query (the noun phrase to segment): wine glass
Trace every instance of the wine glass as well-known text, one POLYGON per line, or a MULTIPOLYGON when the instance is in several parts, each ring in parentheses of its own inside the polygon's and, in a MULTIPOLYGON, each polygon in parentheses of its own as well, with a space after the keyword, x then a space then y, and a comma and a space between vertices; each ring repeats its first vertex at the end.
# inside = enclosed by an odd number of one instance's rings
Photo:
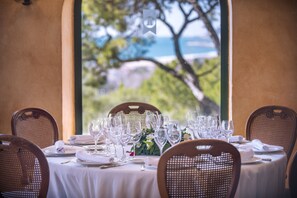
POLYGON ((221 125, 221 129, 223 133, 224 133, 226 137, 228 142, 230 142, 229 140, 232 135, 233 135, 234 129, 234 125, 232 120, 222 120, 221 125))
POLYGON ((102 122, 101 124, 100 120, 94 120, 90 122, 89 125, 88 129, 90 134, 93 138, 95 143, 94 154, 97 154, 97 144, 99 139, 102 134, 102 122))
POLYGON ((170 121, 168 125, 167 134, 167 139, 171 145, 172 146, 173 146, 181 141, 181 130, 178 122, 176 121, 170 121))
POLYGON ((141 122, 139 119, 138 121, 134 121, 135 126, 131 128, 134 128, 132 129, 131 130, 131 140, 130 140, 133 144, 133 159, 134 159, 136 154, 136 150, 135 145, 138 143, 141 138, 142 134, 142 129, 141 122))
POLYGON ((154 140, 159 148, 160 152, 160 157, 162 154, 163 147, 165 146, 165 145, 167 141, 166 132, 167 129, 163 127, 160 127, 159 129, 154 132, 154 140))
POLYGON ((125 146, 127 145, 131 138, 131 133, 130 122, 126 122, 128 123, 123 123, 121 128, 120 135, 121 136, 116 136, 120 139, 118 140, 121 146, 122 150, 122 154, 121 161, 126 161, 125 146))

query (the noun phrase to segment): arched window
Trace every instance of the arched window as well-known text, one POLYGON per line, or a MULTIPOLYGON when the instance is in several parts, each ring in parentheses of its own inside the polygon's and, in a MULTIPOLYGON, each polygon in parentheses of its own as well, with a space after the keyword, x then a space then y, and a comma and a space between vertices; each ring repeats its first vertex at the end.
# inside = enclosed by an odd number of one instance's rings
MULTIPOLYGON (((96 69, 96 63, 105 67, 118 67, 122 64, 126 64, 131 59, 147 61, 156 65, 158 69, 158 78, 162 77, 164 71, 170 73, 173 78, 166 78, 167 83, 177 82, 187 87, 186 92, 192 91, 193 95, 191 99, 184 99, 189 101, 197 99, 201 105, 214 107, 219 106, 215 111, 219 112, 222 119, 228 119, 229 103, 229 59, 230 33, 229 29, 230 13, 230 0, 200 0, 190 3, 176 3, 168 5, 162 4, 169 9, 158 9, 159 4, 142 5, 140 0, 134 4, 126 6, 133 1, 122 1, 122 3, 112 4, 111 1, 93 1, 94 5, 98 6, 97 11, 101 11, 97 17, 93 15, 93 20, 85 21, 91 16, 83 12, 81 8, 88 9, 84 3, 90 3, 90 1, 75 0, 75 79, 76 133, 82 132, 83 124, 83 117, 87 116, 84 107, 82 84, 89 80, 89 84, 106 82, 107 77, 106 70, 100 70, 96 69), (220 83, 219 99, 213 96, 205 94, 210 87, 205 86, 201 82, 193 80, 193 71, 196 76, 213 72, 216 64, 210 61, 206 63, 200 60, 197 49, 210 45, 206 41, 212 43, 211 49, 207 55, 211 55, 211 52, 215 51, 219 57, 220 83), (156 26, 156 34, 151 36, 143 36, 144 32, 143 28, 136 25, 146 24, 140 20, 146 20, 151 18, 144 18, 145 13, 144 8, 149 11, 152 17, 157 16, 155 21, 148 20, 163 25, 156 26), (190 23, 194 22, 200 20, 210 35, 206 40, 200 40, 193 36, 194 32, 190 27, 190 23), (82 38, 91 35, 90 32, 82 31, 82 28, 94 29, 93 35, 97 35, 91 40, 97 42, 97 47, 93 43, 89 43, 88 49, 84 48, 86 43, 82 47, 82 38), (82 77, 86 63, 90 72, 101 76, 97 80, 95 75, 91 76, 87 80, 82 77), (217 17, 214 10, 213 15, 209 15, 214 9, 218 9, 219 17, 219 26, 207 23, 212 22, 211 17, 217 17), (131 28, 130 34, 138 35, 138 41, 136 37, 128 37, 129 29, 125 29, 128 23, 122 23, 130 16, 130 22, 134 24, 131 28), (158 50, 157 55, 162 54, 163 59, 169 55, 176 58, 166 62, 160 58, 155 59, 157 49, 158 50), (89 50, 89 63, 82 61, 82 54, 86 54, 81 50, 89 50), (118 30, 125 30, 126 37, 120 37, 111 29, 118 28, 118 30), (104 46, 107 42, 111 43, 106 51, 102 51, 104 46), (105 26, 105 28, 95 27, 94 22, 105 26), (91 49, 90 46, 103 48, 96 51, 91 49), (155 48, 151 41, 163 48, 155 48), (140 56, 131 56, 132 53, 140 53, 140 56), (105 14, 110 8, 114 13, 105 14), (159 30, 163 28, 167 28, 167 32, 159 30), (209 17, 203 18, 204 13, 209 17), (165 37, 169 32, 170 38, 165 37), (144 45, 152 47, 142 48, 144 45), (103 32, 108 33, 102 37, 103 32), (191 47, 193 51, 187 52, 191 47), (197 69, 205 67, 202 71, 197 69), (207 69, 204 64, 209 64, 207 69), (170 24, 178 24, 178 27, 170 24), (157 12, 152 14, 152 10, 157 12), (157 35, 161 33, 163 37, 157 35), (194 54, 198 56, 190 57, 194 54), (168 48, 169 44, 173 47, 168 48), (154 37, 153 41, 149 40, 154 37), (145 54, 144 50, 148 50, 145 54)), ((105 93, 115 88, 111 86, 113 82, 100 89, 98 88, 99 95, 105 93)), ((99 102, 93 107, 94 111, 99 111, 102 106, 103 102, 99 102)), ((141 67, 138 72, 148 72, 149 69, 141 67)), ((183 88, 177 87, 170 88, 175 89, 185 94, 183 88)), ((131 75, 127 79, 131 80, 136 79, 131 75)), ((163 90, 158 90, 159 93, 166 92, 162 86, 163 90)), ((147 89, 152 92, 155 88, 147 89)), ((113 95, 109 97, 116 97, 119 95, 113 95)), ((146 29, 154 32, 154 29, 146 29)), ((144 75, 139 78, 147 78, 144 75)), ((207 79, 211 82, 215 79, 207 79)), ((124 89, 125 93, 131 93, 124 89)), ((177 98, 179 93, 175 93, 177 98)), ((154 23, 150 23, 153 27, 154 23)), ((153 78, 150 80, 157 80, 153 78)))

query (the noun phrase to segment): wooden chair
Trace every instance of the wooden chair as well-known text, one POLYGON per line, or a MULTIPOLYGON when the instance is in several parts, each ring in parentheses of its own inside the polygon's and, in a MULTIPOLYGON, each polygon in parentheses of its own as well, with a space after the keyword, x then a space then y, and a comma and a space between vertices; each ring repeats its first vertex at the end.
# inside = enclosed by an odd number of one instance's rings
POLYGON ((116 106, 112 109, 110 111, 108 114, 109 117, 113 117, 120 114, 125 115, 126 118, 131 121, 132 120, 138 118, 142 119, 141 120, 142 126, 145 126, 145 122, 146 112, 151 112, 161 114, 160 110, 154 106, 146 103, 138 102, 125 102, 127 103, 123 103, 116 106))
POLYGON ((297 152, 296 152, 292 160, 292 162, 289 173, 289 182, 290 194, 292 198, 297 198, 297 152))
POLYGON ((16 136, 10 135, 0 135, 0 197, 46 197, 48 189, 49 181, 49 167, 46 158, 40 148, 31 142, 25 139, 16 136))
POLYGON ((285 151, 289 160, 290 156, 295 144, 297 132, 297 120, 295 111, 286 107, 278 106, 265 106, 258 109, 252 113, 248 119, 246 127, 246 137, 248 140, 259 139, 263 142, 268 144, 277 145, 284 147, 284 151, 285 151))
POLYGON ((169 197, 234 197, 237 187, 240 175, 241 163, 240 155, 237 149, 233 146, 223 141, 206 139, 202 140, 191 140, 182 142, 168 150, 161 156, 158 164, 157 175, 158 187, 162 198, 169 197))
POLYGON ((26 108, 16 112, 13 114, 11 122, 12 134, 26 139, 32 142, 42 148, 52 145, 58 140, 58 128, 55 119, 46 111, 42 109, 36 108, 26 108))

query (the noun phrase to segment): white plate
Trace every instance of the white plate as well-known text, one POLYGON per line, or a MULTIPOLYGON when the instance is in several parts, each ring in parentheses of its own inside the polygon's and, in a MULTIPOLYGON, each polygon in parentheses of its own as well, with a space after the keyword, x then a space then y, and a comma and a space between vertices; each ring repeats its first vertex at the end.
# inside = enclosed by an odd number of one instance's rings
POLYGON ((257 157, 252 157, 252 158, 241 162, 241 164, 249 164, 258 163, 262 161, 262 159, 257 157))
POLYGON ((75 161, 79 164, 87 166, 94 166, 109 165, 113 163, 102 163, 98 162, 86 161, 78 159, 75 161))
POLYGON ((73 155, 77 152, 75 151, 82 149, 81 147, 71 146, 66 145, 64 146, 65 152, 57 152, 55 146, 52 146, 42 149, 45 155, 45 156, 50 157, 66 156, 73 155))
POLYGON ((281 151, 283 150, 283 147, 281 146, 271 146, 270 145, 269 150, 262 150, 254 149, 252 150, 256 153, 269 153, 281 151))
POLYGON ((130 163, 139 164, 143 164, 145 162, 144 159, 144 158, 135 157, 134 159, 129 160, 130 163))
MULTIPOLYGON (((71 145, 81 145, 79 146, 84 145, 94 145, 94 141, 93 140, 91 141, 81 141, 73 142, 69 141, 68 144, 71 145)), ((106 142, 104 140, 100 140, 99 139, 98 144, 103 144, 106 142)))
MULTIPOLYGON (((95 151, 93 150, 95 150, 95 145, 87 145, 82 147, 85 148, 87 150, 95 151)), ((103 150, 104 149, 103 146, 97 145, 97 150, 100 151, 98 150, 103 150)))

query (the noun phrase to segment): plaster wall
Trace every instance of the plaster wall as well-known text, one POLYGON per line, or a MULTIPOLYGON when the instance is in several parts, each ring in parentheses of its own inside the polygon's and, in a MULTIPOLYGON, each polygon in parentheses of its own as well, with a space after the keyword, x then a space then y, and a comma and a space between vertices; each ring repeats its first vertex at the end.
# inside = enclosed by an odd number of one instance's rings
MULTIPOLYGON (((38 107, 43 108, 50 112, 56 120, 58 125, 59 131, 62 131, 62 113, 63 90, 62 73, 62 20, 61 19, 64 0, 33 0, 31 6, 26 6, 22 5, 22 1, 6 0, 1 0, 0 5, 0 96, 0 107, 1 111, 0 118, 0 133, 11 134, 10 122, 13 112, 19 109, 27 107, 38 107)), ((67 57, 71 58, 71 53, 67 53, 63 49, 63 54, 66 54, 63 63, 67 64, 67 57)), ((74 38, 70 34, 69 38, 74 38)), ((60 133, 60 139, 63 134, 60 133)))
POLYGON ((233 15, 233 49, 232 100, 233 108, 232 115, 235 125, 235 129, 237 134, 245 135, 245 130, 246 122, 250 114, 259 107, 269 105, 280 105, 289 107, 293 109, 297 112, 297 22, 297 1, 293 0, 232 0, 233 7, 232 11, 233 15))

